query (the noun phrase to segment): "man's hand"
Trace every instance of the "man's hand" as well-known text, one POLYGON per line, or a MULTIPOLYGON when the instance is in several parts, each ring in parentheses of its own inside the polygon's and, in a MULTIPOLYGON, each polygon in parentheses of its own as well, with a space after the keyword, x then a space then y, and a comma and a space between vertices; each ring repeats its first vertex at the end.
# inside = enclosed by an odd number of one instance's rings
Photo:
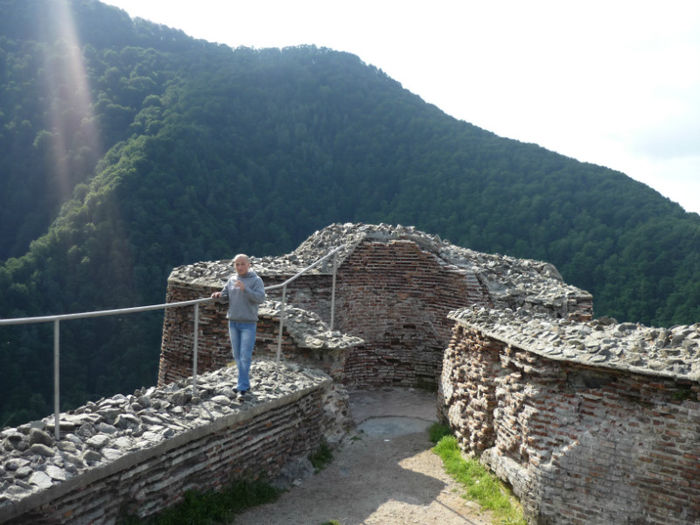
POLYGON ((221 292, 219 290, 218 292, 214 292, 211 294, 211 298, 219 298, 221 296, 221 292))

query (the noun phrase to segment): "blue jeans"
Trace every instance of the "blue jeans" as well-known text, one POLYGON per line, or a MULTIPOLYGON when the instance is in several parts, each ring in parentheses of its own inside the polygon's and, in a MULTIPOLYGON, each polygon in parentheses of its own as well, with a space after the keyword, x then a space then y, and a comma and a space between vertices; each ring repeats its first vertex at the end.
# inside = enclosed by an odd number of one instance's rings
POLYGON ((237 389, 240 391, 246 391, 250 389, 250 385, 249 374, 252 360, 252 356, 256 335, 256 323, 247 323, 243 322, 229 321, 229 333, 233 352, 233 356, 238 370, 238 378, 237 389))

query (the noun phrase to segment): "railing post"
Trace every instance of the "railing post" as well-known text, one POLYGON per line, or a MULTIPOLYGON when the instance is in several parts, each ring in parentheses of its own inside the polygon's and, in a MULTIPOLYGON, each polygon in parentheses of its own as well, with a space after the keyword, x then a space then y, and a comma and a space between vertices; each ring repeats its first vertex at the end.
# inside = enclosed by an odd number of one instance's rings
POLYGON ((330 324, 330 331, 332 332, 334 328, 335 299, 336 286, 337 264, 337 251, 333 256, 333 264, 332 287, 331 307, 330 324))
POLYGON ((193 347, 193 371, 192 394, 193 396, 196 395, 197 389, 197 373, 198 351, 198 345, 199 307, 199 303, 195 303, 194 308, 194 324, 193 347))
POLYGON ((286 283, 282 289, 282 300, 280 310, 280 318, 279 329, 277 351, 276 362, 278 365, 280 361, 281 349, 282 337, 283 331, 285 310, 286 298, 286 283))
POLYGON ((54 322, 54 427, 55 425, 54 432, 56 441, 60 440, 60 402, 59 395, 60 391, 59 376, 60 335, 60 322, 57 318, 54 322))

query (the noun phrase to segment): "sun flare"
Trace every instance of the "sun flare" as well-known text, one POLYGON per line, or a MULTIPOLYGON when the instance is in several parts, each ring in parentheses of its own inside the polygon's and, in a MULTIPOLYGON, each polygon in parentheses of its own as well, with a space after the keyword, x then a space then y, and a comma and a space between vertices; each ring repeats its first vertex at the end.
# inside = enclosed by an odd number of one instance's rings
POLYGON ((44 129, 36 139, 40 147, 45 143, 46 154, 54 190, 60 192, 62 202, 69 197, 76 183, 84 180, 85 170, 91 171, 99 154, 100 142, 94 114, 91 93, 80 43, 70 5, 67 0, 57 0, 43 16, 40 25, 46 34, 55 35, 55 41, 47 47, 44 57, 44 99, 48 105, 46 109, 48 131, 44 129))

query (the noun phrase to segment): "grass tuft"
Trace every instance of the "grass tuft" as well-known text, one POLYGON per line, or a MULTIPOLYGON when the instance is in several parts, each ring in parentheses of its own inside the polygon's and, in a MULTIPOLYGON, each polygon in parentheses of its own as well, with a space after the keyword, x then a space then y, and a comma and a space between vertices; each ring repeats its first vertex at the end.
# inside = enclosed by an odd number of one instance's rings
POLYGON ((433 450, 442 459, 446 472, 466 488, 466 496, 480 504, 483 508, 493 511, 495 517, 500 525, 526 525, 521 509, 515 498, 504 484, 475 459, 465 459, 462 455, 457 443, 457 439, 451 435, 447 435, 441 438, 433 450))
POLYGON ((182 502, 161 512, 154 516, 144 519, 133 516, 124 516, 117 522, 121 525, 209 525, 229 523, 235 514, 254 506, 271 502, 277 499, 281 491, 262 481, 251 482, 239 481, 228 485, 222 491, 211 491, 203 493, 196 491, 187 491, 182 502))
POLYGON ((432 443, 437 444, 443 437, 451 434, 450 426, 440 423, 433 423, 429 429, 429 438, 432 443))
POLYGON ((308 456, 308 458, 313 466, 317 474, 321 470, 332 461, 333 457, 332 451, 327 442, 323 441, 317 450, 308 456))

